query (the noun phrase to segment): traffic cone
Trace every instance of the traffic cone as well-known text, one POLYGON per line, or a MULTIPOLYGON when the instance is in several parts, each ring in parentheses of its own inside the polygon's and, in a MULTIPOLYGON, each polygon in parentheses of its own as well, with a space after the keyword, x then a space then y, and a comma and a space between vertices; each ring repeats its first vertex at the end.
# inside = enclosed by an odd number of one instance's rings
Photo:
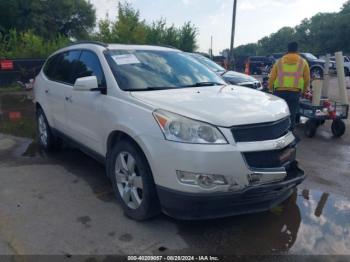
POLYGON ((250 63, 248 62, 246 62, 245 67, 245 74, 250 75, 250 63))

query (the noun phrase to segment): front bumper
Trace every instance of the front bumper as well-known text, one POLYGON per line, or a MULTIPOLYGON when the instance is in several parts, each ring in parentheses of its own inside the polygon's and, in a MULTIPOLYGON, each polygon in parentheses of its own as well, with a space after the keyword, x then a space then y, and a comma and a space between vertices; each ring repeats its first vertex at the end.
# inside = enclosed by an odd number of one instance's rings
POLYGON ((242 190, 236 192, 214 193, 190 193, 177 191, 163 187, 157 186, 158 195, 162 208, 163 212, 172 217, 180 219, 201 219, 216 218, 242 214, 266 211, 278 205, 287 199, 292 193, 294 188, 305 179, 304 171, 299 168, 296 162, 287 170, 287 177, 282 181, 261 185, 249 186, 242 190))

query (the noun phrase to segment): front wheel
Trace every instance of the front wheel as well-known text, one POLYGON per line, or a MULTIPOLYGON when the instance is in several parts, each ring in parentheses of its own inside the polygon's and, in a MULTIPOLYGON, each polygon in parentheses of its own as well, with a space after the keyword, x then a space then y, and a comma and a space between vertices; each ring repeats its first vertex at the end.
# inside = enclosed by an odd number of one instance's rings
POLYGON ((305 124, 304 131, 305 135, 310 138, 314 137, 316 133, 317 129, 318 126, 316 121, 312 120, 308 120, 305 124))
POLYGON ((40 146, 44 149, 48 151, 53 149, 55 145, 55 139, 52 133, 51 129, 49 125, 46 117, 42 109, 40 107, 37 111, 37 126, 38 142, 40 146))
POLYGON ((114 191, 116 196, 120 202, 125 213, 129 217, 136 220, 144 220, 152 217, 160 213, 159 202, 157 196, 156 189, 152 174, 146 158, 138 147, 133 143, 129 141, 121 141, 113 148, 110 156, 109 175, 112 181, 114 191))
POLYGON ((323 77, 323 69, 319 67, 315 67, 311 69, 310 73, 311 79, 322 79, 323 77))

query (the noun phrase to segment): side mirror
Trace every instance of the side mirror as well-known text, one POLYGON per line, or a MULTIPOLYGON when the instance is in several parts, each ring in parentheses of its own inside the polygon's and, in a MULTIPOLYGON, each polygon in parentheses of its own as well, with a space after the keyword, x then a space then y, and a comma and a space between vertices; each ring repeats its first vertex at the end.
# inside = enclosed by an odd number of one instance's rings
POLYGON ((98 84, 96 76, 90 76, 86 77, 77 78, 73 87, 73 90, 78 91, 93 91, 97 89, 98 89, 98 84))

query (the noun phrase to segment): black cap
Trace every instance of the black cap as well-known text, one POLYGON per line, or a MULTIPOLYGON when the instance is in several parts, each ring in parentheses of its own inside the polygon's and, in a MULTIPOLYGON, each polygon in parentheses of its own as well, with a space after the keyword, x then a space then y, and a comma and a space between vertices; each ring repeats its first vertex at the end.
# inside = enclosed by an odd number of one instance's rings
POLYGON ((288 52, 297 52, 298 50, 298 43, 296 42, 290 42, 288 45, 288 52))

